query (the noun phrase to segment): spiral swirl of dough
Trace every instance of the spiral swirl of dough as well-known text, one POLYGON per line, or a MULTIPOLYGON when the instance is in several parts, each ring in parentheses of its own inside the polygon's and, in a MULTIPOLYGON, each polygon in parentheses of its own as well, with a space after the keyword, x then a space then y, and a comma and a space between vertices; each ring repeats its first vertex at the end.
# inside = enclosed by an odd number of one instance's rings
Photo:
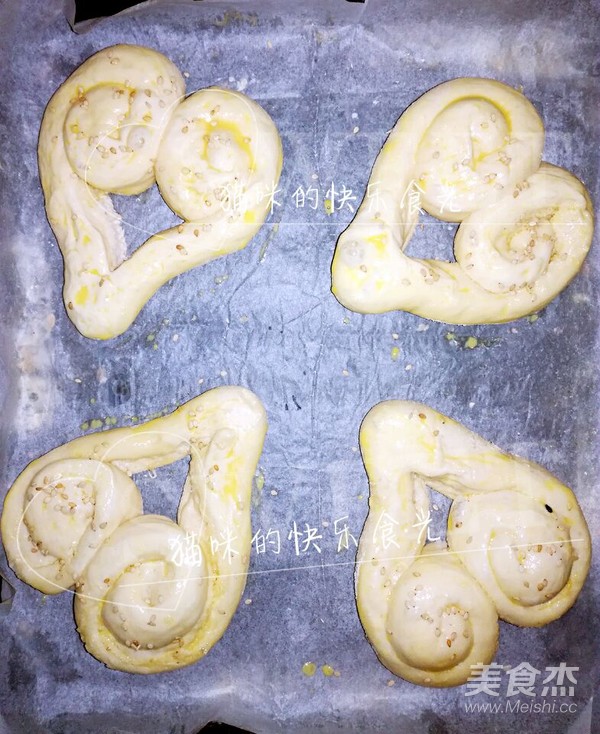
POLYGON ((396 656, 396 667, 393 671, 414 682, 435 686, 449 686, 463 683, 471 673, 471 666, 483 661, 489 664, 496 649, 498 638, 498 615, 488 596, 445 547, 430 543, 413 562, 407 571, 401 573, 391 592, 385 630, 386 642, 396 656))
POLYGON ((360 539, 356 577, 357 604, 364 629, 383 664, 399 676, 421 685, 448 686, 464 683, 472 673, 471 665, 492 661, 498 640, 497 617, 521 626, 541 625, 560 617, 574 603, 588 573, 591 556, 589 530, 572 491, 539 466, 504 453, 463 426, 424 405, 405 401, 386 401, 372 408, 361 426, 361 447, 370 485, 370 511, 360 539), (452 499, 446 545, 440 542, 424 544, 429 513, 428 485, 452 499))
POLYGON ((196 554, 184 554, 180 560, 174 558, 173 550, 177 545, 188 546, 189 538, 182 527, 162 516, 142 515, 121 525, 98 552, 86 571, 82 587, 75 600, 75 615, 80 633, 88 651, 111 666, 133 672, 153 672, 183 665, 196 659, 208 649, 207 640, 199 633, 206 622, 204 618, 211 570, 206 569, 205 557, 198 548, 196 554))
POLYGON ((142 513, 142 500, 138 488, 126 474, 117 468, 92 459, 62 459, 45 464, 33 477, 29 484, 20 483, 12 500, 16 507, 21 507, 22 518, 17 530, 16 538, 19 552, 16 572, 28 583, 46 594, 60 593, 75 583, 103 541, 124 521, 142 513))
POLYGON ((573 499, 562 491, 556 480, 546 478, 545 482, 530 483, 528 497, 515 490, 496 491, 492 496, 481 494, 454 501, 449 518, 448 542, 451 549, 457 553, 468 570, 484 587, 493 600, 502 619, 520 626, 541 626, 557 618, 570 608, 587 572, 586 552, 583 548, 583 563, 580 563, 581 543, 579 539, 586 537, 579 521, 574 527, 569 517, 573 499))
POLYGON ((266 432, 265 409, 253 393, 242 388, 222 386, 188 402, 172 414, 132 428, 120 428, 80 437, 35 460, 23 471, 7 494, 1 518, 2 539, 10 565, 20 578, 46 593, 55 593, 75 584, 75 618, 87 651, 112 668, 147 674, 188 665, 202 657, 223 635, 237 607, 245 585, 251 547, 250 500, 252 481, 266 432), (190 467, 179 506, 177 523, 159 515, 143 515, 140 493, 128 475, 162 466, 190 455, 190 467))
POLYGON ((446 82, 424 94, 402 114, 375 162, 366 195, 352 223, 339 238, 332 266, 332 291, 345 307, 364 313, 377 313, 398 309, 447 323, 489 323, 509 321, 540 309, 564 289, 579 270, 592 242, 594 209, 584 185, 569 172, 541 161, 544 138, 543 124, 532 104, 519 92, 497 81, 465 78, 446 82), (441 220, 461 222, 454 241, 455 262, 413 258, 403 253, 419 220, 419 206, 441 220))
POLYGON ((194 267, 244 247, 259 230, 270 208, 269 191, 276 186, 281 171, 282 157, 280 138, 272 120, 258 104, 238 92, 213 88, 198 92, 183 101, 185 82, 176 67, 159 52, 137 46, 119 45, 100 51, 84 62, 63 84, 49 102, 41 126, 38 152, 40 173, 48 218, 63 254, 65 265, 64 299, 68 315, 82 334, 91 338, 108 339, 125 331, 154 292, 168 280, 194 267), (179 225, 153 235, 127 259, 124 233, 109 194, 138 194, 156 182, 167 202, 183 220, 179 225))

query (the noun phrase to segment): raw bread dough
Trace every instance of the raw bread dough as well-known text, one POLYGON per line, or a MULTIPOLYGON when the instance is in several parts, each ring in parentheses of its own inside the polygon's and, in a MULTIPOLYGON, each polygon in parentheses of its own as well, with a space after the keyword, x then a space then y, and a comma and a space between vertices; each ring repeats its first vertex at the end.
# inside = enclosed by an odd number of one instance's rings
POLYGON ((591 546, 587 525, 572 491, 538 465, 507 454, 458 423, 423 404, 405 401, 386 401, 374 407, 364 419, 359 440, 370 485, 370 511, 359 542, 356 578, 356 591, 359 614, 366 633, 382 663, 394 673, 414 683, 431 686, 450 686, 464 683, 474 671, 470 666, 492 662, 498 641, 497 617, 520 626, 539 626, 557 619, 573 605, 589 571, 591 546), (448 521, 447 542, 426 543, 430 507, 428 485, 453 500, 448 521))
POLYGON ((456 324, 507 322, 540 309, 562 291, 578 271, 591 245, 593 230, 593 207, 585 186, 568 171, 541 161, 544 138, 543 123, 531 103, 515 89, 489 79, 465 78, 442 83, 422 96, 402 114, 376 160, 365 197, 351 224, 339 238, 332 266, 332 292, 346 308, 367 314, 400 309, 434 320, 456 324), (454 241, 455 262, 412 258, 404 252, 418 222, 420 207, 443 221, 461 222, 454 241))
POLYGON ((178 69, 161 53, 138 46, 120 45, 101 50, 82 64, 55 93, 45 111, 39 138, 39 165, 48 218, 63 254, 65 266, 64 300, 68 315, 83 335, 104 340, 125 332, 154 292, 169 279, 194 267, 244 247, 259 230, 270 208, 270 194, 279 180, 282 162, 281 141, 272 119, 256 102, 237 92, 215 88, 198 91, 183 101, 185 83, 178 69), (122 225, 108 194, 139 194, 156 181, 165 200, 183 220, 181 224, 149 237, 128 259, 122 225))
POLYGON ((88 651, 111 668, 148 674, 183 666, 202 658, 223 635, 237 607, 245 585, 251 547, 250 502, 251 487, 267 427, 264 408, 256 396, 244 388, 222 386, 188 402, 172 414, 131 428, 121 428, 83 436, 59 447, 31 463, 16 480, 5 500, 1 522, 2 539, 10 565, 21 579, 49 595, 75 587, 75 616, 79 631, 88 651), (141 495, 129 475, 163 466, 189 455, 190 467, 179 506, 177 523, 159 515, 143 515, 141 495))

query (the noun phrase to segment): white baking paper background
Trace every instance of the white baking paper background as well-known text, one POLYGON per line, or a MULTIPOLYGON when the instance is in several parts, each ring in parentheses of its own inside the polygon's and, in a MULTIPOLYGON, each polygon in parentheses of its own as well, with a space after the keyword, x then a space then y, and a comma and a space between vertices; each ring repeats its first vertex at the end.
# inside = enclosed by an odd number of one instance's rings
MULTIPOLYGON (((592 731, 592 696, 598 685, 598 561, 575 606, 564 618, 540 629, 521 629, 502 623, 496 662, 511 667, 525 661, 540 670, 563 663, 579 668, 573 697, 552 700, 576 704, 570 713, 468 713, 466 701, 495 702, 483 693, 467 700, 464 688, 430 690, 396 679, 380 664, 363 633, 355 607, 353 581, 355 546, 337 552, 341 531, 358 538, 367 512, 368 486, 357 445, 360 421, 374 404, 389 397, 421 400, 457 419, 505 449, 541 463, 575 489, 595 539, 598 535, 598 254, 596 245, 573 284, 535 319, 501 325, 451 328, 404 313, 364 316, 344 310, 330 294, 330 265, 335 243, 365 191, 371 165, 390 128, 409 103, 437 83, 462 75, 489 76, 521 87, 543 116, 547 133, 545 159, 574 171, 598 202, 599 89, 598 5, 592 2, 370 2, 365 5, 342 2, 153 3, 74 32, 68 24, 69 3, 9 0, 0 7, 0 241, 2 398, 0 499, 28 461, 59 444, 97 427, 126 426, 171 409, 208 388, 226 384, 246 385, 263 399, 270 422, 253 503, 252 524, 270 540, 264 553, 253 552, 244 600, 223 639, 202 662, 179 671, 146 677, 108 670, 86 652, 74 627, 71 593, 48 598, 16 579, 1 555, 0 569, 16 590, 11 611, 0 620, 0 732, 193 733, 209 720, 220 720, 259 732, 387 732, 433 734, 528 731, 532 734, 592 731), (240 90, 259 101, 272 116, 283 139, 285 162, 274 211, 257 237, 241 252, 189 272, 160 289, 127 333, 106 343, 84 339, 68 321, 61 301, 62 259, 45 217, 36 161, 37 136, 44 107, 61 82, 89 55, 116 42, 148 45, 166 54, 187 74, 187 92, 213 84, 240 90), (329 215, 324 202, 332 186, 356 197, 329 215), (289 536, 295 525, 321 535, 304 553, 289 536), (313 198, 301 208, 299 188, 319 190, 316 210, 313 198), (305 661, 318 665, 314 677, 302 674, 305 661), (340 675, 324 676, 322 666, 329 665, 340 675), (470 335, 478 339, 475 349, 464 345, 470 335)), ((175 220, 154 188, 137 197, 115 197, 131 249, 175 220)), ((138 477, 147 511, 175 515, 186 467, 181 463, 138 477)), ((454 227, 425 217, 409 251, 450 257, 454 227)), ((432 535, 443 534, 448 503, 436 495, 432 535)), ((535 701, 543 702, 540 676, 535 701)), ((507 702, 505 681, 498 701, 507 702)))

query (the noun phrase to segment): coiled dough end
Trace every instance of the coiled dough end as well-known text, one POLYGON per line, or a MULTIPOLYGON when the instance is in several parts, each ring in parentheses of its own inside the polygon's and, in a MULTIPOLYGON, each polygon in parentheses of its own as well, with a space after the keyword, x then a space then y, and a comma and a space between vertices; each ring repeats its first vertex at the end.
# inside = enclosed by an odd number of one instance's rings
POLYGON ((396 583, 390 596, 385 633, 388 645, 376 650, 388 669, 407 680, 421 685, 443 687, 464 684, 472 674, 472 667, 480 663, 487 664, 493 660, 498 641, 498 617, 494 604, 477 582, 449 552, 431 544, 396 583))

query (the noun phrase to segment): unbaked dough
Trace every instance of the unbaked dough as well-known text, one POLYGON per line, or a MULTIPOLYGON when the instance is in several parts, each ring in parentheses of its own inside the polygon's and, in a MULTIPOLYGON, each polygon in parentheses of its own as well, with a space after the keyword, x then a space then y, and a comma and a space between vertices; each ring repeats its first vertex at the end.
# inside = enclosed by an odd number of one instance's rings
POLYGON ((519 626, 540 626, 557 619, 573 605, 585 581, 590 565, 591 545, 588 527, 573 492, 540 466, 505 453, 465 427, 425 405, 407 401, 386 401, 374 407, 365 417, 360 434, 361 449, 370 485, 369 515, 360 538, 356 571, 356 594, 359 613, 365 632, 382 663, 395 674, 417 684, 429 686, 452 686, 466 682, 476 665, 492 662, 498 642, 498 617, 519 626), (430 505, 428 486, 453 499, 448 520, 447 541, 426 542, 430 505))
POLYGON ((543 123, 532 104, 519 91, 490 79, 464 78, 445 82, 423 95, 402 114, 389 136, 373 167, 366 195, 350 226, 340 235, 332 265, 332 292, 343 305, 354 311, 371 314, 401 309, 440 322, 463 324, 506 322, 539 310, 563 290, 579 270, 590 247, 593 233, 593 207, 588 193, 582 183, 566 170, 541 161, 544 139, 543 123), (454 242, 455 262, 410 257, 405 251, 419 219, 420 208, 445 221, 460 222, 454 242))
POLYGON ((32 462, 17 479, 5 499, 1 522, 2 539, 11 567, 22 580, 49 595, 75 588, 75 619, 86 650, 110 667, 137 673, 150 673, 181 667, 199 660, 223 635, 237 607, 245 585, 251 547, 250 500, 252 481, 262 448, 267 425, 264 407, 253 393, 240 387, 221 387, 189 401, 172 414, 134 427, 109 430, 74 439, 32 462), (142 498, 130 475, 157 468, 189 455, 190 466, 175 522, 164 516, 142 514, 142 498))
MULTIPOLYGON (((203 89, 184 100, 185 84, 180 72, 163 54, 140 46, 120 45, 99 51, 83 63, 54 94, 45 111, 39 137, 39 166, 48 219, 61 249, 65 264, 64 300, 69 317, 84 336, 108 340, 126 330, 155 291, 168 280, 196 266, 243 248, 259 230, 271 207, 271 194, 280 178, 282 155, 280 138, 272 119, 258 104, 239 92, 216 88, 203 89), (183 221, 179 225, 152 235, 128 259, 123 228, 108 194, 140 194, 156 181, 165 200, 183 221)), ((132 224, 143 229, 143 221, 132 224)))

